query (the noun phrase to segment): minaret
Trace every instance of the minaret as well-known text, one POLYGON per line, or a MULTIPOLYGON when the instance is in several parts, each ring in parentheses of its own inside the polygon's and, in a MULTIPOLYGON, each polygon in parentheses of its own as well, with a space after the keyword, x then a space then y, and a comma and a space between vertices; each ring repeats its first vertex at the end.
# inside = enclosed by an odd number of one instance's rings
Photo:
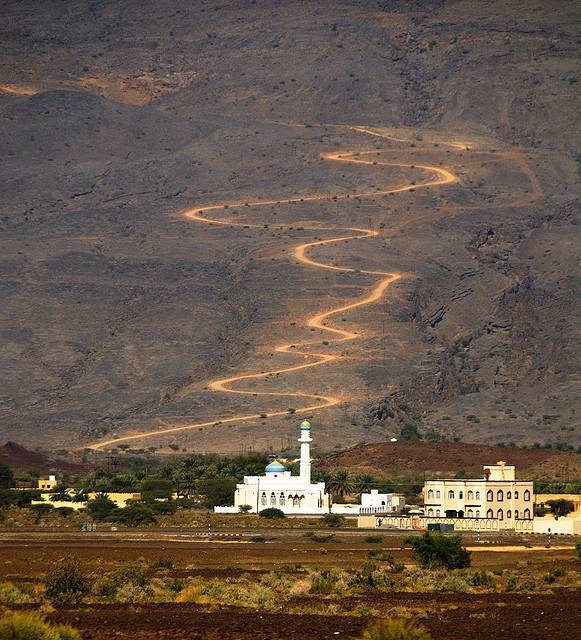
POLYGON ((311 424, 305 419, 300 425, 300 437, 298 441, 301 445, 300 462, 300 477, 303 482, 307 484, 311 484, 311 469, 310 446, 312 439, 310 435, 311 424))

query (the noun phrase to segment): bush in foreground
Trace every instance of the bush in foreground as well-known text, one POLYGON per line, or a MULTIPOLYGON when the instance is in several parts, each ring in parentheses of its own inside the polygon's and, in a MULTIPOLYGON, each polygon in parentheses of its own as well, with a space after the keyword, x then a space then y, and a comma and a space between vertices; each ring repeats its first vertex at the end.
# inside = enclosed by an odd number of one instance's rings
POLYGON ((81 637, 77 631, 70 627, 62 625, 53 626, 46 623, 36 615, 27 613, 10 613, 0 618, 0 640, 81 640, 81 637))
POLYGON ((420 567, 428 569, 434 569, 442 567, 449 569, 465 568, 471 566, 471 554, 462 544, 461 535, 447 536, 428 532, 419 537, 410 536, 404 539, 404 544, 412 547, 412 557, 416 560, 420 567))
POLYGON ((44 581, 47 597, 51 602, 61 604, 73 604, 81 602, 91 591, 92 582, 82 569, 80 564, 77 559, 70 558, 61 560, 52 567, 44 581))
POLYGON ((324 525, 330 528, 337 528, 342 526, 346 523, 346 519, 343 515, 331 513, 323 515, 322 520, 324 525))
POLYGON ((370 626, 363 634, 362 640, 430 640, 431 638, 428 632, 421 627, 418 627, 413 621, 409 621, 397 619, 382 619, 370 626))
POLYGON ((271 519, 283 518, 286 516, 282 510, 275 508, 268 508, 263 510, 259 512, 260 517, 271 519))

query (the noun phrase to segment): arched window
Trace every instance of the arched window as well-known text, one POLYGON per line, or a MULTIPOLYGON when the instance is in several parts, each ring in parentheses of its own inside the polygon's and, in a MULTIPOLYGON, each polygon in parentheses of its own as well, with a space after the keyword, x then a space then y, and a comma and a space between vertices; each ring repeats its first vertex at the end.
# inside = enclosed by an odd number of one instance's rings
POLYGON ((301 495, 299 501, 299 506, 301 506, 302 508, 305 498, 305 496, 303 495, 301 495))
POLYGON ((516 491, 514 493, 514 498, 516 501, 519 497, 519 493, 520 492, 516 491))
POLYGON ((489 518, 493 518, 493 513, 492 509, 488 509, 486 517, 489 518))
POLYGON ((440 517, 440 509, 436 509, 436 517, 440 517))
POLYGON ((497 501, 503 501, 504 495, 503 491, 502 490, 498 490, 497 493, 497 501))
POLYGON ((512 514, 511 510, 508 510, 507 513, 507 519, 511 519, 512 518, 512 514))
POLYGON ((459 499, 463 499, 463 491, 460 491, 459 494, 459 499))
POLYGON ((519 519, 519 511, 517 510, 515 510, 515 514, 514 515, 515 519, 519 519))
POLYGON ((487 499, 488 501, 492 501, 494 497, 493 491, 492 490, 488 490, 487 495, 487 499))
POLYGON ((467 499, 469 500, 473 500, 474 498, 474 494, 472 490, 469 490, 467 494, 467 499))
POLYGON ((436 492, 436 498, 439 499, 441 498, 441 493, 438 489, 436 492))
POLYGON ((511 491, 508 491, 507 494, 507 500, 510 500, 512 496, 512 495, 511 491))
POLYGON ((504 516, 502 508, 497 511, 497 519, 501 521, 504 520, 504 516))
POLYGON ((283 492, 281 492, 279 498, 279 504, 280 506, 284 506, 285 504, 285 497, 283 492))
POLYGON ((467 512, 467 517, 471 518, 472 516, 473 518, 473 511, 472 509, 468 509, 467 512))
POLYGON ((450 490, 448 494, 448 498, 450 499, 454 499, 455 495, 454 496, 454 491, 450 490))
POLYGON ((267 504, 267 496, 265 492, 262 492, 261 497, 261 505, 266 506, 267 504))
POLYGON ((478 510, 476 510, 475 515, 476 518, 479 518, 480 516, 480 511, 478 510))
POLYGON ((476 491, 475 495, 475 499, 478 500, 480 500, 480 492, 478 491, 476 491))
POLYGON ((432 489, 428 490, 428 498, 430 499, 434 497, 434 493, 432 489))
POLYGON ((526 520, 530 519, 530 511, 528 508, 524 510, 524 519, 526 520))
POLYGON ((431 509, 428 509, 428 516, 431 517, 433 516, 433 509, 429 508, 431 509))
POLYGON ((276 506, 277 500, 276 501, 276 496, 274 492, 272 492, 270 496, 270 505, 272 506, 276 506))
POLYGON ((300 505, 300 500, 298 495, 295 495, 293 498, 293 507, 299 507, 300 505))
POLYGON ((530 492, 527 488, 524 493, 524 499, 525 501, 529 501, 530 499, 530 492))

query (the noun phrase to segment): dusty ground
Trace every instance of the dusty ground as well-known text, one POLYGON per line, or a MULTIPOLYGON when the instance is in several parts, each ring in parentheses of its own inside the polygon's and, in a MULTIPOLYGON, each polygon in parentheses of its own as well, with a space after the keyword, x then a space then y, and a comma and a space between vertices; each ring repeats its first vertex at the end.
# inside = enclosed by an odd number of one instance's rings
MULTIPOLYGON (((318 447, 326 450, 358 442, 384 440, 410 420, 443 434, 477 442, 579 441, 578 247, 578 165, 579 61, 578 16, 573 3, 535 1, 380 2, 328 0, 321 2, 120 2, 76 0, 65 3, 3 0, 0 16, 2 59, 0 63, 1 261, 0 437, 35 446, 70 448, 121 435, 296 407, 296 392, 346 396, 341 404, 314 414, 318 447), (303 370, 250 383, 249 390, 275 392, 273 396, 237 395, 209 390, 210 381, 246 371, 267 371, 303 362, 300 357, 274 352, 276 345, 311 339, 322 352, 342 358, 315 371, 303 370), (350 343, 327 344, 328 333, 305 327, 307 317, 365 295, 378 281, 364 270, 401 273, 379 303, 355 309, 331 322, 358 334, 350 343), (328 193, 325 202, 243 208, 229 216, 249 228, 206 224, 181 217, 184 210, 209 203, 309 196, 328 193), (375 230, 377 237, 317 247, 312 258, 357 271, 335 272, 301 264, 290 255, 295 245, 335 236, 345 226, 375 230), (427 178, 422 165, 446 168, 459 177, 457 183, 377 197, 375 191, 427 178), (377 151, 377 166, 322 160, 324 153, 377 151), (392 137, 380 138, 344 126, 361 124, 392 137), (364 192, 360 201, 332 197, 364 192)), ((295 436, 295 415, 222 424, 137 440, 136 446, 178 446, 195 450, 284 449, 295 436)))
MULTIPOLYGON (((453 637, 460 639, 499 637, 541 640, 550 639, 557 633, 575 638, 579 631, 579 602, 576 593, 557 589, 552 593, 477 594, 381 593, 377 591, 330 600, 324 597, 294 597, 276 612, 191 604, 90 604, 77 607, 59 607, 47 616, 51 621, 67 623, 81 629, 84 640, 141 639, 249 640, 273 638, 282 640, 305 638, 316 640, 338 637, 358 638, 370 619, 370 614, 358 617, 329 615, 328 606, 334 603, 347 610, 365 607, 369 610, 392 611, 394 615, 411 615, 422 622, 436 640, 453 637)), ((51 562, 64 555, 78 557, 86 569, 102 574, 130 563, 172 560, 174 568, 151 571, 169 577, 239 578, 257 576, 282 565, 323 567, 327 566, 358 567, 366 561, 368 549, 378 547, 364 542, 365 532, 339 531, 344 543, 315 544, 295 532, 282 532, 277 540, 262 544, 235 542, 226 543, 201 541, 162 539, 161 534, 118 534, 111 539, 87 534, 61 537, 31 534, 26 539, 5 533, 1 534, 0 559, 0 577, 14 581, 15 573, 24 581, 38 580, 46 572, 51 562)), ((498 538, 491 537, 478 547, 473 539, 469 542, 474 550, 474 568, 489 569, 514 568, 520 560, 520 576, 536 570, 548 571, 557 567, 579 571, 579 561, 573 559, 571 543, 562 539, 559 548, 548 550, 537 537, 534 548, 515 547, 505 543, 515 541, 507 537, 501 546, 498 538)), ((409 561, 408 552, 399 550, 400 534, 385 536, 382 548, 391 549, 398 560, 409 561)))

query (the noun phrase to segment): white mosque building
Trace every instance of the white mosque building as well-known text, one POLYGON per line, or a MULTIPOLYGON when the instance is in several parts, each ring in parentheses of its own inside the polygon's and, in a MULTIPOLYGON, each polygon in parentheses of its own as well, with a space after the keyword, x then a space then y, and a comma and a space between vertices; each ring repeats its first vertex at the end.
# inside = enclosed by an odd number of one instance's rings
POLYGON ((240 513, 240 507, 248 505, 251 513, 257 513, 268 508, 276 508, 288 515, 321 515, 329 512, 329 496, 325 492, 325 483, 311 483, 311 468, 310 445, 312 441, 311 434, 311 424, 305 419, 300 426, 300 437, 298 441, 301 445, 300 462, 300 472, 298 476, 294 476, 278 461, 274 461, 267 465, 263 476, 245 476, 242 483, 237 485, 234 498, 234 506, 215 507, 215 513, 240 513))

